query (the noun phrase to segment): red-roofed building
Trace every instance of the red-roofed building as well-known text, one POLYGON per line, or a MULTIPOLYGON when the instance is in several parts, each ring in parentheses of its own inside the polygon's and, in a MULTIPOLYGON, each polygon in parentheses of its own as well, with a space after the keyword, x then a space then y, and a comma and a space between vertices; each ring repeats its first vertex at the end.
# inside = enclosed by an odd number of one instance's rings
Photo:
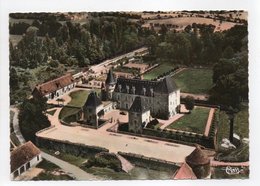
POLYGON ((26 171, 32 167, 35 167, 42 159, 40 150, 30 141, 29 141, 15 149, 11 152, 11 158, 10 156, 11 164, 11 180, 12 180, 26 171))
POLYGON ((197 179, 197 178, 192 169, 187 163, 183 163, 179 170, 177 172, 174 176, 173 179, 197 179))
POLYGON ((58 78, 44 83, 36 86, 33 91, 32 94, 34 98, 36 98, 45 96, 48 100, 56 98, 60 96, 74 88, 76 84, 76 82, 74 82, 74 79, 71 74, 67 74, 58 78))

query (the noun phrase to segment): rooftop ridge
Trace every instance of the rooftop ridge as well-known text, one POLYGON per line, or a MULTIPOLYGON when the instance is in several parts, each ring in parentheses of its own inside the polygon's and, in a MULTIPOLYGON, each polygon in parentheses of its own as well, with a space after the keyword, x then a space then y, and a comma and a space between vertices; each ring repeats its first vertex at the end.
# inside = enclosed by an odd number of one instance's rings
POLYGON ((47 81, 43 83, 36 85, 36 87, 39 87, 44 85, 48 83, 54 82, 63 78, 68 77, 66 76, 71 76, 72 77, 71 73, 67 73, 69 74, 66 74, 57 78, 53 79, 49 81, 47 81))

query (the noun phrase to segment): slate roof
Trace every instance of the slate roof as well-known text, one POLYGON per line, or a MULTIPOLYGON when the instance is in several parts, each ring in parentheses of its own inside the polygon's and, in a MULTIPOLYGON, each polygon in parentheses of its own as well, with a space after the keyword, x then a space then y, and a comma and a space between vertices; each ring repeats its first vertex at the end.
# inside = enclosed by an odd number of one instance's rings
POLYGON ((141 113, 145 112, 149 110, 149 108, 145 102, 141 97, 137 96, 136 98, 135 96, 135 99, 130 108, 130 111, 133 112, 140 112, 138 113, 142 112, 141 113))
POLYGON ((15 149, 11 152, 11 159, 10 157, 11 163, 11 172, 13 172, 18 169, 18 168, 31 160, 35 157, 40 154, 40 150, 30 141, 29 141, 15 149))
POLYGON ((210 163, 210 159, 208 157, 201 149, 199 145, 196 145, 196 149, 188 156, 186 158, 186 162, 190 165, 204 165, 210 163))
POLYGON ((87 107, 93 107, 95 108, 102 104, 102 103, 99 97, 98 97, 96 92, 92 92, 89 94, 84 106, 87 107))
POLYGON ((105 83, 108 84, 116 84, 116 80, 111 69, 110 69, 107 75, 107 77, 105 83))
POLYGON ((162 93, 171 93, 179 89, 175 83, 170 76, 166 76, 163 80, 157 81, 146 80, 134 79, 118 78, 117 81, 115 89, 115 92, 118 92, 127 93, 127 88, 129 88, 129 94, 142 95, 144 95, 144 89, 145 91, 145 95, 148 96, 153 96, 153 92, 162 93), (121 90, 120 88, 121 86, 121 90))
POLYGON ((45 95, 56 91, 57 90, 69 85, 73 83, 73 78, 71 74, 67 74, 58 78, 44 83, 36 86, 34 90, 34 91, 37 90, 41 95, 45 95))
POLYGON ((192 169, 187 163, 183 163, 180 168, 177 172, 174 177, 174 179, 197 179, 197 178, 192 169))

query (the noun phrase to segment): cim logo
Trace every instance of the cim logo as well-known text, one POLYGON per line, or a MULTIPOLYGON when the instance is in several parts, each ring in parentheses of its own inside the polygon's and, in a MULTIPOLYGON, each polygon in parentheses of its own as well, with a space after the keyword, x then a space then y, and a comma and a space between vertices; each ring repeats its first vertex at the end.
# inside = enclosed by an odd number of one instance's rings
POLYGON ((228 166, 222 169, 226 171, 225 172, 229 175, 234 175, 242 173, 244 171, 243 168, 235 167, 228 166))

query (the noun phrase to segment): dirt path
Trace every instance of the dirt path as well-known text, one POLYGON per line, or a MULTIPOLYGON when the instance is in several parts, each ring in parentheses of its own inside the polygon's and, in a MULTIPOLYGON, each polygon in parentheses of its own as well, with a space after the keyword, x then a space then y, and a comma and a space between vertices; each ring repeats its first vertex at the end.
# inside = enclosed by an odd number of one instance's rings
POLYGON ((205 129, 204 136, 208 136, 209 134, 210 128, 213 120, 215 109, 213 108, 211 108, 209 114, 205 129))
POLYGON ((198 94, 184 93, 179 94, 181 95, 181 98, 186 98, 184 97, 190 96, 194 98, 196 100, 200 100, 207 101, 209 99, 209 95, 205 94, 198 94))
POLYGON ((249 166, 249 162, 224 162, 212 160, 214 159, 212 157, 211 162, 211 166, 215 167, 220 166, 249 166))
POLYGON ((86 172, 78 167, 67 162, 50 155, 44 152, 41 152, 43 158, 48 159, 46 160, 50 161, 55 164, 62 168, 64 170, 68 172, 73 174, 75 176, 76 180, 102 180, 102 178, 95 176, 86 172))
POLYGON ((25 143, 26 142, 22 135, 20 131, 18 116, 19 112, 19 109, 15 108, 16 107, 11 107, 10 110, 12 110, 14 113, 13 120, 13 124, 14 132, 21 144, 25 143))

